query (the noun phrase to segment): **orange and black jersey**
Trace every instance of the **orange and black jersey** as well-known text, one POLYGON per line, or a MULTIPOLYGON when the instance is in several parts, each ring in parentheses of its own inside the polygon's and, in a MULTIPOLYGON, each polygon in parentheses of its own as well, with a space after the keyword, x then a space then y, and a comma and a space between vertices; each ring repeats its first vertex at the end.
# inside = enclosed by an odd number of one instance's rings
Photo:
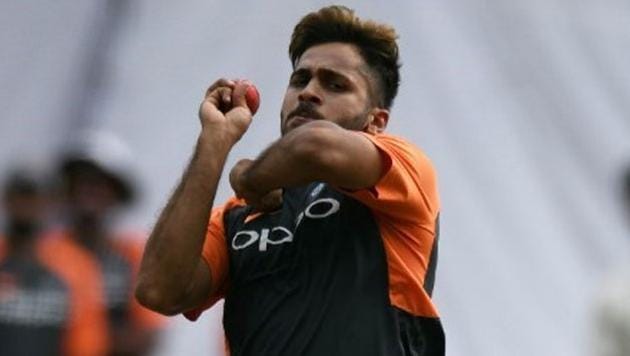
POLYGON ((34 254, 28 258, 9 254, 3 240, 0 238, 0 355, 56 355, 79 356, 99 356, 106 355, 107 343, 107 327, 105 311, 101 296, 102 286, 97 278, 98 274, 97 267, 90 259, 84 258, 74 246, 63 241, 41 237, 36 241, 34 254))
MULTIPOLYGON (((96 267, 97 277, 101 286, 101 295, 107 315, 109 333, 110 337, 116 332, 131 326, 148 332, 161 328, 165 320, 162 316, 141 306, 134 297, 132 292, 144 248, 144 242, 142 234, 128 233, 111 237, 97 249, 90 250, 78 242, 69 231, 60 230, 51 233, 48 239, 57 243, 72 246, 76 253, 84 259, 90 260, 96 267)), ((70 264, 72 260, 65 263, 70 264)))
POLYGON ((435 173, 426 155, 400 138, 384 134, 374 135, 364 134, 379 148, 383 158, 383 175, 375 187, 351 192, 319 182, 284 190, 282 207, 278 211, 267 214, 254 214, 251 207, 236 199, 231 199, 222 207, 213 210, 202 255, 210 268, 213 280, 220 288, 204 305, 185 314, 193 319, 204 309, 224 296, 224 326, 231 355, 444 355, 444 336, 436 308, 431 300, 436 259, 439 206, 435 173))

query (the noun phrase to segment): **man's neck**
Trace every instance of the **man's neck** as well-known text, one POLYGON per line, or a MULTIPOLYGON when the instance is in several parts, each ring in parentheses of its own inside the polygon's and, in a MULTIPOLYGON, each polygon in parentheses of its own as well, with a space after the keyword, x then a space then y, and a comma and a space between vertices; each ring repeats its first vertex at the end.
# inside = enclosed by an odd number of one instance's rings
POLYGON ((72 237, 81 245, 91 251, 96 251, 104 245, 107 235, 106 229, 103 223, 97 220, 91 221, 83 221, 75 222, 71 229, 72 237))

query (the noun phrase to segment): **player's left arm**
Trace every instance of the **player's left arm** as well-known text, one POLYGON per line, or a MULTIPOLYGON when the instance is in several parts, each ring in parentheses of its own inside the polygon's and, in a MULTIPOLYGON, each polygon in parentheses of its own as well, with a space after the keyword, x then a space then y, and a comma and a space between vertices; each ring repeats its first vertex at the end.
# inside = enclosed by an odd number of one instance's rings
POLYGON ((320 181, 351 190, 361 189, 374 186, 382 176, 383 166, 381 155, 377 147, 364 135, 355 131, 347 130, 331 122, 318 120, 303 125, 293 130, 275 142, 254 161, 242 160, 234 168, 230 176, 231 183, 237 194, 249 201, 253 201, 278 188, 297 186, 315 181, 320 181))

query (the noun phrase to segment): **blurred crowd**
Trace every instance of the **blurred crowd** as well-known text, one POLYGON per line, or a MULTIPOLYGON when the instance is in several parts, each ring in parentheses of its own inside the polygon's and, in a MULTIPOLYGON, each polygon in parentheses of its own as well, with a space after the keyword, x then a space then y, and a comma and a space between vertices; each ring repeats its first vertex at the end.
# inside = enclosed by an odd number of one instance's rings
POLYGON ((133 290, 146 236, 136 231, 128 232, 116 230, 115 221, 137 197, 131 167, 131 157, 125 145, 114 136, 104 132, 94 131, 79 136, 62 150, 56 163, 47 171, 37 166, 25 166, 16 151, 16 165, 10 172, 3 172, 1 191, 0 262, 0 354, 9 356, 28 355, 74 355, 78 356, 115 355, 145 355, 150 353, 164 324, 162 317, 140 306, 134 299, 133 290))

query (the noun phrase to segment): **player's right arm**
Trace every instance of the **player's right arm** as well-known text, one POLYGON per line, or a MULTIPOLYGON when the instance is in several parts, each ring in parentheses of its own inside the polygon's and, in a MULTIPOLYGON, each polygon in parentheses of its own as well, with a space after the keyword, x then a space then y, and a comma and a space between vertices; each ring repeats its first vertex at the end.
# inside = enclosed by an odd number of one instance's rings
POLYGON ((219 287, 212 281, 210 267, 202 260, 202 250, 214 199, 220 177, 229 151, 245 132, 252 120, 252 115, 246 104, 245 93, 249 84, 222 79, 216 82, 207 90, 205 98, 200 107, 199 114, 202 127, 193 156, 179 184, 160 216, 148 240, 142 261, 135 293, 138 300, 145 307, 166 315, 174 315, 198 306, 219 287))

